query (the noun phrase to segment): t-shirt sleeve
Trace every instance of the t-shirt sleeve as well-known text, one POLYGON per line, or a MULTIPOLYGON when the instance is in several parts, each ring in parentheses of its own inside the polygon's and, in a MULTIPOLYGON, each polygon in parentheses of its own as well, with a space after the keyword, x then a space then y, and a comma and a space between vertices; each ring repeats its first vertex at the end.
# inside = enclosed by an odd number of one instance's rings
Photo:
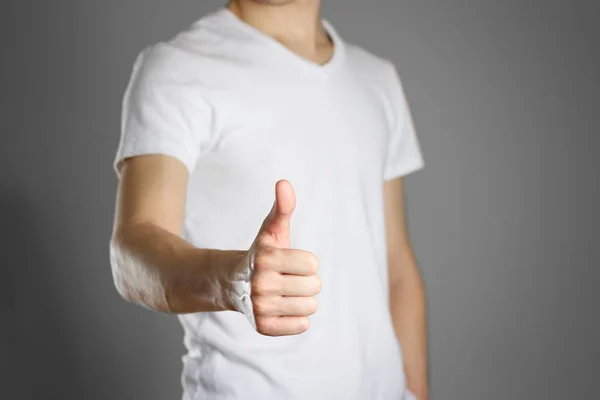
POLYGON ((403 87, 402 83, 395 67, 391 65, 392 73, 388 91, 391 108, 391 129, 389 134, 388 145, 384 169, 384 180, 389 180, 407 175, 424 167, 424 162, 418 139, 416 133, 413 120, 403 87))
POLYGON ((119 177, 123 159, 140 155, 160 154, 174 157, 184 164, 191 175, 201 151, 210 139, 212 132, 212 113, 210 107, 183 68, 188 63, 180 58, 175 49, 171 49, 161 43, 147 48, 139 54, 134 64, 131 76, 123 97, 121 120, 121 133, 113 168, 119 177))

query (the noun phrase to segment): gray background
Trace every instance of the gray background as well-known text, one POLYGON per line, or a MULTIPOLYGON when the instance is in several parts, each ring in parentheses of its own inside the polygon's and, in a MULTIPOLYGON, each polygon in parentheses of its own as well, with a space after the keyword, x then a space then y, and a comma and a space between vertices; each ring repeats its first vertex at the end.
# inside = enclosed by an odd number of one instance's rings
MULTIPOLYGON (((429 294, 432 399, 599 399, 600 391, 595 379, 600 371, 599 273, 600 137, 600 7, 596 1, 475 0, 367 1, 330 0, 324 3, 324 14, 346 39, 394 61, 404 81, 427 163, 426 169, 407 178, 409 226, 429 294)), ((223 4, 219 1, 73 0, 2 2, 2 87, 0 211, 2 226, 0 397, 8 399, 178 399, 183 333, 176 320, 122 302, 113 287, 108 260, 108 243, 112 224, 116 179, 111 166, 118 139, 121 97, 136 54, 146 45, 169 37, 205 13, 223 4)))

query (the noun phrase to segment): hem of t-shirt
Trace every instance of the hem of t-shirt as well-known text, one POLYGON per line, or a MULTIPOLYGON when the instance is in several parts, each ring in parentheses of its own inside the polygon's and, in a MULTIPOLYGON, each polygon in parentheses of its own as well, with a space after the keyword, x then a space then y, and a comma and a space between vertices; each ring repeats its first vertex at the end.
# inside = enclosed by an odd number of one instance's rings
POLYGON ((165 155, 175 158, 184 164, 190 175, 191 175, 195 167, 195 159, 191 152, 182 150, 180 147, 163 143, 150 143, 142 145, 138 144, 134 146, 125 143, 121 148, 115 158, 113 164, 113 169, 120 179, 120 175, 122 163, 125 159, 137 156, 146 155, 165 155))
POLYGON ((420 157, 414 157, 409 159, 404 160, 396 166, 389 169, 384 175, 384 180, 391 180, 396 178, 403 177, 424 168, 425 164, 423 159, 420 157))

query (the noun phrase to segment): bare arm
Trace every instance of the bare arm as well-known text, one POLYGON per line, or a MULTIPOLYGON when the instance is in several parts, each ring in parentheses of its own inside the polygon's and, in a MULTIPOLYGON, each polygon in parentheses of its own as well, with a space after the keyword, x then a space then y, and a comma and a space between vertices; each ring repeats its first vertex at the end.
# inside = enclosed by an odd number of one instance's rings
POLYGON ((289 232, 290 218, 295 206, 295 194, 289 182, 281 181, 277 183, 274 203, 271 211, 265 219, 250 250, 221 250, 196 248, 181 237, 184 215, 188 174, 186 167, 177 159, 163 155, 143 155, 125 160, 121 172, 113 234, 110 244, 111 262, 115 284, 120 294, 129 301, 153 310, 171 313, 185 313, 229 310, 242 312, 248 316, 259 333, 271 336, 298 334, 308 329, 308 316, 316 312, 317 304, 315 296, 320 290, 320 281, 317 275, 318 260, 311 252, 289 248, 289 232), (253 287, 246 298, 240 295, 239 284, 246 282, 253 287))
POLYGON ((403 186, 402 177, 384 182, 384 197, 388 254, 389 283, 390 293, 390 307, 396 335, 402 347, 405 372, 409 389, 417 396, 418 400, 428 400, 427 363, 426 322, 426 307, 424 285, 411 246, 407 233, 404 215, 403 186))
POLYGON ((196 248, 181 237, 188 177, 188 173, 184 165, 172 157, 161 155, 145 155, 125 160, 122 167, 117 197, 114 227, 110 245, 112 269, 116 287, 124 298, 136 304, 161 312, 178 313, 227 310, 233 308, 232 302, 227 297, 227 288, 222 288, 223 282, 232 282, 231 275, 243 264, 244 251, 224 251, 196 248))

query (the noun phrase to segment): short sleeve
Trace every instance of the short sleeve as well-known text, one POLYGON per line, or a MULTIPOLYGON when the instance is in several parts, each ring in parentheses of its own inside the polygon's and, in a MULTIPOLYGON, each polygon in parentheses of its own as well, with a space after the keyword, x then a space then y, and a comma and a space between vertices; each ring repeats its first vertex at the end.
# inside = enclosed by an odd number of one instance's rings
POLYGON ((419 142, 416 133, 413 120, 403 87, 402 83, 395 67, 391 65, 392 70, 391 79, 388 89, 390 105, 391 119, 391 129, 389 134, 388 145, 384 169, 384 180, 389 180, 407 175, 424 167, 424 162, 419 142))
POLYGON ((117 152, 112 166, 119 177, 123 159, 139 155, 160 154, 174 157, 184 164, 191 175, 201 151, 212 135, 212 113, 210 107, 186 72, 185 66, 189 66, 189 61, 172 49, 163 44, 158 44, 147 48, 139 54, 134 64, 131 76, 123 97, 122 108, 121 131, 117 152))

